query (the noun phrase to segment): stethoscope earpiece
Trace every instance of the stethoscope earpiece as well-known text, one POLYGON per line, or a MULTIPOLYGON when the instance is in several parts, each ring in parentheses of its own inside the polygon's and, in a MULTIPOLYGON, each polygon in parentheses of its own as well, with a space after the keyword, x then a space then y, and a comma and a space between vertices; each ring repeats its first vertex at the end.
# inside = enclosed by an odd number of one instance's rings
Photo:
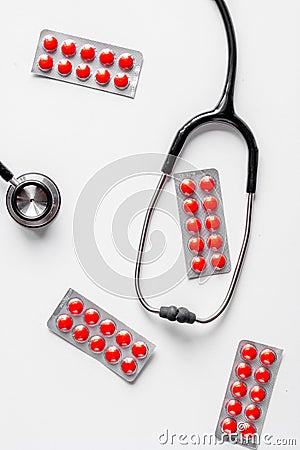
POLYGON ((25 174, 17 178, 0 162, 0 174, 4 180, 11 184, 7 192, 6 199, 7 208, 12 218, 21 225, 30 228, 38 228, 46 226, 54 220, 59 211, 61 203, 61 198, 59 190, 55 183, 48 177, 42 174, 36 173, 31 173, 25 174))

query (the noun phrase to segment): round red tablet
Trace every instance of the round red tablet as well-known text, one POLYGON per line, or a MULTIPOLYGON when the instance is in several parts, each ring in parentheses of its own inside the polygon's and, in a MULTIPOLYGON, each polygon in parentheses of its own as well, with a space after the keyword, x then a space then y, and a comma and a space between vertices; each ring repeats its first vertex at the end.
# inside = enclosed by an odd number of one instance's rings
POLYGON ((189 198, 184 201, 183 206, 184 211, 188 214, 194 214, 197 212, 198 208, 198 203, 195 199, 191 198, 189 198))
POLYGON ((185 195, 189 195, 193 194, 196 188, 196 185, 194 181, 190 179, 185 179, 181 182, 180 187, 180 189, 183 194, 185 195))
POLYGON ((94 309, 91 308, 85 311, 84 318, 85 322, 89 325, 92 326, 96 325, 99 320, 100 316, 98 311, 94 309))
POLYGON ((255 429, 254 425, 247 423, 243 423, 240 430, 242 435, 245 439, 249 439, 253 437, 253 436, 256 432, 256 427, 255 429))
POLYGON ((207 217, 205 223, 206 227, 209 231, 213 231, 217 230, 220 226, 220 219, 215 215, 211 215, 207 217))
POLYGON ((124 73, 117 73, 114 78, 114 82, 115 86, 119 89, 126 89, 129 84, 129 80, 128 76, 124 73))
POLYGON ((113 52, 110 49, 106 48, 108 49, 104 49, 100 54, 99 59, 101 63, 102 64, 106 66, 111 66, 114 62, 115 56, 113 52))
POLYGON ((204 176, 200 181, 199 185, 202 191, 206 192, 210 192, 214 189, 215 185, 214 179, 213 178, 209 176, 204 176))
POLYGON ((89 336, 89 331, 87 327, 83 325, 78 325, 74 328, 73 332, 73 336, 76 341, 80 343, 86 342, 89 336))
POLYGON ((241 351, 241 355, 243 359, 247 361, 251 361, 255 359, 257 355, 257 351, 255 346, 251 344, 246 344, 242 347, 241 351))
POLYGON ((207 244, 209 248, 216 251, 217 250, 223 245, 223 240, 221 236, 217 234, 213 234, 209 236, 207 240, 207 244))
POLYGON ((51 70, 53 67, 53 59, 50 55, 44 54, 40 56, 38 62, 39 69, 46 72, 51 70))
POLYGON ((111 336, 114 334, 116 327, 113 321, 108 319, 103 321, 102 321, 100 325, 100 330, 103 335, 107 336, 111 336))
POLYGON ((254 386, 251 390, 250 392, 250 396, 252 400, 253 401, 257 403, 258 403, 264 400, 265 396, 266 396, 266 392, 265 391, 262 387, 258 386, 254 386))
POLYGON ((245 396, 247 392, 247 388, 246 384, 242 382, 237 381, 233 383, 231 387, 231 392, 233 396, 237 398, 241 398, 245 396))
POLYGON ((107 85, 110 80, 111 77, 109 72, 107 69, 101 68, 103 69, 98 69, 95 75, 95 78, 98 84, 103 85, 107 85))
POLYGON ((59 316, 57 320, 57 325, 60 330, 64 332, 68 332, 72 328, 73 322, 72 318, 66 314, 63 314, 59 316))
POLYGON ((269 370, 264 367, 261 367, 257 369, 255 373, 255 377, 258 382, 264 384, 268 382, 271 376, 269 370))
POLYGON ((132 353, 137 359, 141 359, 145 358, 148 352, 148 350, 147 346, 144 342, 140 341, 137 341, 132 347, 132 353))
POLYGON ((212 196, 205 198, 202 203, 204 208, 207 212, 212 212, 217 209, 218 205, 218 202, 216 198, 212 196))
POLYGON ((91 74, 91 70, 89 65, 84 63, 80 64, 79 64, 76 69, 76 75, 78 79, 83 80, 83 81, 88 79, 91 74))
POLYGON ((136 372, 137 366, 136 362, 133 358, 129 357, 128 357, 124 359, 121 364, 121 368, 124 373, 128 375, 132 375, 136 372))
POLYGON ((231 434, 236 433, 237 429, 237 424, 235 420, 230 418, 226 418, 223 422, 222 424, 222 428, 223 432, 227 434, 231 434))
POLYGON ((204 248, 204 241, 199 237, 195 237, 190 239, 188 244, 190 251, 194 252, 192 253, 197 253, 197 254, 201 252, 204 248))
POLYGON ((132 339, 131 335, 128 331, 124 330, 121 330, 116 336, 116 340, 117 344, 121 347, 128 347, 130 344, 132 339))
POLYGON ((121 354, 120 350, 116 347, 114 346, 110 346, 106 351, 105 356, 107 361, 111 364, 116 364, 120 360, 121 354))
POLYGON ((68 308, 70 313, 74 315, 78 315, 82 313, 84 306, 83 302, 79 299, 75 298, 69 301, 68 308))
POLYGON ((96 52, 94 47, 90 44, 86 44, 81 48, 80 53, 80 55, 83 60, 88 62, 94 60, 96 52))
POLYGON ((94 336, 90 339, 90 343, 89 343, 91 350, 95 353, 100 353, 104 350, 105 346, 105 340, 100 336, 94 336))
POLYGON ((186 223, 186 227, 189 232, 193 234, 198 234, 200 231, 202 227, 200 220, 196 218, 190 218, 186 223))
POLYGON ((248 419, 252 421, 254 421, 258 419, 260 417, 261 413, 260 409, 255 405, 252 404, 248 406, 247 407, 245 410, 245 414, 248 419))
POLYGON ((206 261, 203 257, 197 256, 192 259, 191 266, 194 271, 198 273, 200 273, 204 271, 206 267, 206 261))
POLYGON ((74 41, 70 39, 68 39, 64 41, 61 47, 61 50, 65 57, 71 57, 75 55, 76 51, 76 45, 74 41))
POLYGON ((65 59, 63 59, 58 62, 57 69, 60 75, 64 76, 68 76, 72 71, 73 67, 72 68, 72 64, 69 60, 65 59))
POLYGON ((237 400, 230 400, 227 404, 227 411, 229 415, 234 416, 238 416, 242 411, 242 404, 237 400))
POLYGON ((217 253, 213 255, 211 259, 211 264, 215 269, 219 269, 219 270, 223 268, 226 264, 226 259, 224 255, 222 254, 217 253))
POLYGON ((134 62, 134 59, 132 55, 128 53, 125 53, 121 55, 119 59, 119 65, 122 70, 131 70, 133 66, 134 62))
POLYGON ((263 364, 267 366, 271 365, 275 362, 276 356, 274 352, 270 349, 267 348, 262 351, 260 355, 260 359, 262 363, 263 364))
POLYGON ((246 379, 250 377, 252 372, 252 370, 249 364, 245 363, 239 363, 236 368, 236 372, 239 378, 244 379, 246 379))
POLYGON ((54 35, 48 35, 44 37, 43 44, 43 48, 48 52, 55 52, 58 46, 58 42, 54 35))

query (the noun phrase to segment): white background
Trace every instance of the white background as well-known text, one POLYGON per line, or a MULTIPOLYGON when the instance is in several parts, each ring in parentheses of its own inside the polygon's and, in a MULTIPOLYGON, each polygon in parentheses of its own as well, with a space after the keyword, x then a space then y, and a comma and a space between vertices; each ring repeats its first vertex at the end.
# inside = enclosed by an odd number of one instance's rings
MULTIPOLYGON (((1 348, 0 447, 6 450, 60 450, 99 449, 146 450, 162 448, 157 437, 167 429, 174 433, 214 433, 235 350, 239 339, 248 338, 283 348, 285 353, 263 431, 279 438, 298 438, 299 447, 299 268, 299 160, 300 147, 298 106, 300 98, 299 79, 299 1, 228 0, 238 35, 239 57, 236 96, 236 108, 253 128, 260 147, 260 163, 252 236, 244 270, 231 308, 221 320, 209 326, 181 326, 167 323, 144 312, 137 301, 119 298, 102 291, 86 276, 77 259, 72 240, 72 218, 77 199, 84 185, 97 170, 114 160, 130 154, 167 151, 177 129, 194 114, 214 106, 221 91, 226 67, 226 48, 223 26, 213 1, 208 0, 120 1, 107 2, 91 0, 87 2, 30 0, 4 3, 1 16, 1 159, 18 175, 30 171, 44 172, 54 179, 61 188, 63 203, 59 217, 46 233, 36 233, 22 228, 12 221, 5 208, 6 183, 0 185, 1 310, 1 348), (30 71, 39 33, 44 27, 143 51, 145 60, 135 100, 32 76, 30 71), (69 286, 74 288, 155 342, 158 347, 155 355, 134 385, 128 384, 101 365, 50 333, 45 323, 69 286)), ((214 131, 194 137, 184 155, 200 168, 215 167, 220 171, 232 259, 237 255, 244 223, 246 150, 242 139, 232 131, 214 131)), ((188 305, 203 315, 213 311, 224 295, 229 277, 212 278, 205 287, 187 280, 167 294, 152 301, 156 304, 188 305)), ((175 230, 166 238, 180 245, 180 233, 175 230)), ((116 253, 114 263, 124 265, 116 253)), ((134 189, 144 187, 139 178, 134 189)), ((133 274, 133 264, 126 268, 128 274, 133 274)), ((137 247, 137 233, 130 238, 137 247)), ((169 448, 182 448, 178 442, 169 448)))

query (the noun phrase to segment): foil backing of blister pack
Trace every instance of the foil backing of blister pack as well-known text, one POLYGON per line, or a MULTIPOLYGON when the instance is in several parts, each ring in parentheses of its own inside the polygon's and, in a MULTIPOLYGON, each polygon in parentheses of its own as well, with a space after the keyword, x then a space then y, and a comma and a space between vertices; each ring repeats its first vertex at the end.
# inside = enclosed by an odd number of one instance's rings
POLYGON ((32 68, 32 73, 53 79, 71 83, 125 96, 127 97, 134 98, 136 91, 142 65, 143 59, 141 52, 134 50, 105 43, 67 34, 45 29, 40 34, 32 68), (73 40, 76 44, 76 52, 74 56, 67 57, 62 53, 61 46, 65 40, 73 40), (80 54, 81 48, 89 43, 95 50, 95 57, 93 61, 87 61, 83 60, 80 54), (113 52, 115 56, 113 64, 108 66, 100 63, 99 56, 104 49, 109 49, 113 52), (90 66, 91 72, 90 76, 85 80, 79 79, 76 75, 76 67, 84 62, 90 66), (107 84, 103 85, 98 84, 95 77, 98 69, 107 69, 111 76, 110 80, 107 84), (67 76, 61 75, 58 71, 58 67, 59 61, 66 59, 72 63, 73 70, 67 76), (125 70, 120 67, 118 62, 121 55, 130 54, 133 58, 133 67, 129 70, 125 70), (49 55, 53 60, 53 67, 49 70, 42 70, 39 66, 39 58, 44 54, 49 55), (56 50, 52 51, 45 50, 43 43, 46 36, 54 36, 58 42, 58 46, 56 50), (128 86, 121 89, 115 86, 114 81, 115 75, 120 74, 126 74, 129 80, 128 86))
MULTIPOLYGON (((53 332, 74 346, 96 359, 128 382, 134 381, 147 363, 155 348, 154 344, 115 317, 110 314, 77 292, 70 288, 57 307, 47 323, 49 330, 53 332), (116 348, 120 354, 117 362, 113 363, 108 362, 107 357, 107 350, 113 347, 116 348), (86 311, 95 311, 99 313, 99 318, 92 326, 86 323, 86 311), (97 352, 93 351, 95 338, 104 340, 104 344, 103 350, 97 352), (75 340, 76 330, 85 331, 84 340, 80 342, 75 340), (82 311, 78 313, 72 313, 69 311, 75 311, 74 306, 75 302, 81 305, 82 311), (62 323, 62 317, 64 318, 65 330, 60 329, 58 324, 62 323), (126 370, 131 370, 131 373, 124 373, 123 366, 123 360, 126 364, 126 370), (115 331, 111 330, 106 326, 112 323, 115 325, 115 331), (111 331, 111 335, 103 334, 104 324, 106 332, 111 331), (119 345, 120 335, 125 346, 119 345), (132 372, 132 366, 136 366, 134 372, 132 372), (88 328, 88 333, 81 327, 88 328), (126 335, 129 340, 125 343, 126 335)), ((110 350, 109 356, 114 355, 110 350)), ((89 316, 93 317, 93 313, 89 316)))
POLYGON ((220 440, 242 445, 250 449, 256 449, 260 442, 260 438, 278 371, 281 363, 283 350, 272 346, 266 345, 248 340, 241 340, 238 346, 220 414, 217 425, 215 435, 218 440, 220 440), (268 355, 267 360, 264 355, 268 355), (246 378, 240 377, 246 375, 246 378), (250 357, 254 359, 246 359, 250 357), (254 350, 256 350, 256 357, 254 350), (251 373, 249 369, 250 365, 251 373))
POLYGON ((179 214, 182 236, 183 245, 187 271, 187 275, 189 279, 227 273, 231 271, 231 266, 223 203, 219 175, 216 169, 212 168, 210 169, 200 170, 177 173, 173 175, 175 185, 179 214), (184 209, 184 202, 188 199, 194 199, 198 204, 198 210, 192 214, 188 214, 184 209), (207 217, 216 216, 220 221, 219 227, 214 231, 210 231, 206 226, 207 217), (187 227, 187 222, 191 219, 198 219, 201 224, 201 228, 199 232, 190 232, 187 227), (202 203, 209 197, 213 197, 217 202, 217 206, 212 212, 207 212, 202 203), (187 194, 182 193, 181 185, 186 180, 193 181, 195 188, 194 192, 187 194), (210 191, 203 191, 200 187, 201 180, 206 178, 212 178, 214 185, 210 191), (200 238, 203 244, 203 248, 199 251, 191 251, 189 246, 192 238, 194 240, 200 238), (194 258, 200 258, 205 260, 205 268, 199 272, 195 271, 192 267, 193 263, 195 267, 197 267, 194 263, 194 258), (209 238, 217 236, 221 239, 222 243, 217 249, 210 248, 208 244, 209 238), (224 266, 219 268, 212 265, 212 261, 215 262, 219 254, 225 262, 224 266))

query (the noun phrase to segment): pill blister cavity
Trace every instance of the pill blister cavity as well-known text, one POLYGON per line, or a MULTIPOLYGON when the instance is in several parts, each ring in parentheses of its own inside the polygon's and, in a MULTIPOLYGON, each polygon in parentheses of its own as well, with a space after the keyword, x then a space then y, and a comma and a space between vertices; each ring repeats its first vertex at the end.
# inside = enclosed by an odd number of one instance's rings
POLYGON ((215 231, 219 228, 221 223, 219 217, 215 215, 210 215, 206 218, 205 222, 206 228, 210 231, 215 231))
POLYGON ((105 336, 112 336, 115 332, 116 328, 115 324, 112 320, 109 319, 103 320, 100 325, 100 329, 101 333, 105 336))
POLYGON ((226 264, 226 258, 223 254, 217 253, 211 257, 211 264, 216 270, 220 270, 224 268, 226 264))
POLYGON ((137 366, 136 362, 133 358, 129 357, 127 357, 122 361, 121 366, 122 371, 127 375, 132 375, 136 372, 137 368, 137 366))
POLYGON ((67 57, 71 57, 75 55, 77 50, 75 41, 74 41, 71 39, 66 39, 63 43, 61 47, 61 50, 64 56, 67 57))
POLYGON ((222 424, 222 431, 226 434, 230 435, 231 434, 236 433, 237 429, 237 423, 234 419, 230 418, 225 418, 222 424))
POLYGON ((261 414, 260 408, 257 406, 252 404, 248 406, 247 406, 245 410, 245 414, 248 420, 253 421, 258 420, 261 414))
POLYGON ((108 84, 111 78, 110 73, 107 69, 103 68, 101 68, 97 70, 95 76, 96 82, 100 85, 104 85, 108 84))
POLYGON ((256 432, 256 429, 254 425, 252 424, 247 423, 243 423, 242 425, 241 423, 241 435, 246 439, 251 439, 256 432))
POLYGON ((183 204, 183 208, 185 212, 185 213, 193 215, 197 212, 199 207, 198 203, 195 199, 191 198, 189 198, 185 200, 183 204))
POLYGON ((146 344, 144 342, 140 341, 137 341, 132 347, 132 354, 138 359, 142 359, 146 357, 148 352, 148 348, 146 344))
POLYGON ((89 337, 89 331, 87 327, 83 325, 78 325, 74 327, 73 332, 73 336, 76 342, 83 343, 87 341, 89 337))
POLYGON ((60 75, 65 76, 66 76, 70 75, 73 69, 72 63, 67 59, 62 59, 58 62, 57 69, 60 75))
POLYGON ((89 65, 85 63, 80 63, 76 68, 76 74, 77 78, 84 82, 86 80, 90 77, 91 73, 91 69, 89 65))
POLYGON ((236 373, 238 377, 242 379, 246 379, 250 377, 252 373, 252 370, 250 365, 246 363, 241 363, 237 365, 236 369, 236 373))
POLYGON ((190 239, 188 245, 191 252, 197 254, 204 250, 204 241, 199 237, 194 237, 190 239))
POLYGON ((180 189, 183 194, 189 196, 187 195, 191 195, 195 192, 196 186, 196 185, 194 181, 190 179, 185 179, 181 182, 180 187, 180 189))
POLYGON ((87 310, 86 311, 84 315, 84 319, 86 323, 87 324, 91 326, 95 326, 98 322, 100 318, 100 315, 98 311, 92 308, 91 308, 87 310))
POLYGON ((232 399, 227 403, 227 407, 226 408, 229 415, 234 417, 240 415, 242 411, 242 405, 240 401, 232 399))
POLYGON ((114 79, 114 83, 117 88, 121 90, 125 89, 128 87, 129 83, 129 77, 124 73, 119 73, 115 75, 114 79))
POLYGON ((106 350, 105 355, 106 361, 113 365, 118 363, 121 357, 121 353, 119 349, 118 348, 114 346, 111 346, 106 350))
POLYGON ((186 227, 188 232, 192 234, 197 234, 201 231, 202 225, 199 219, 197 218, 190 218, 186 223, 186 227))
POLYGON ((84 306, 84 304, 81 299, 74 298, 70 300, 68 304, 68 308, 69 312, 73 315, 79 315, 83 312, 84 306))
POLYGON ((248 361, 252 361, 256 358, 257 354, 257 350, 255 346, 249 343, 243 346, 241 350, 241 355, 244 360, 248 361))
POLYGON ((205 198, 202 203, 204 209, 209 213, 213 212, 214 211, 218 208, 218 201, 215 197, 211 196, 209 196, 205 198))
POLYGON ((197 273, 201 273, 205 270, 207 265, 206 262, 205 258, 198 256, 197 256, 193 258, 191 264, 191 268, 197 273))
POLYGON ((96 53, 95 47, 90 44, 86 44, 81 48, 80 53, 80 55, 83 61, 88 62, 94 61, 96 53))
POLYGON ((121 55, 119 59, 119 65, 122 70, 131 70, 133 66, 134 62, 134 60, 133 56, 129 53, 125 53, 121 55))
POLYGON ((268 382, 270 379, 271 375, 268 369, 264 367, 261 367, 257 369, 255 373, 255 378, 259 383, 264 384, 268 383, 268 382))
POLYGON ((61 314, 57 319, 57 326, 61 332, 66 332, 70 331, 73 325, 73 320, 69 315, 65 314, 61 314))
POLYGON ((53 67, 53 59, 50 55, 44 54, 42 54, 39 58, 38 62, 38 66, 41 71, 46 72, 50 71, 53 67))
POLYGON ((207 244, 210 249, 214 251, 215 251, 219 250, 222 246, 223 244, 223 240, 220 234, 212 234, 208 237, 207 242, 207 244))
POLYGON ((48 35, 44 37, 43 42, 43 47, 45 51, 50 52, 54 52, 56 51, 58 46, 58 42, 55 36, 51 35, 48 35))
POLYGON ((215 185, 215 182, 213 178, 209 176, 204 176, 200 181, 199 185, 201 190, 205 192, 210 192, 214 189, 215 185))
POLYGON ((131 345, 132 338, 131 334, 127 331, 126 330, 122 330, 118 332, 116 336, 116 343, 121 347, 129 347, 130 343, 131 345))
POLYGON ((239 398, 243 398, 247 393, 247 386, 246 384, 242 382, 237 381, 233 383, 231 387, 231 392, 234 397, 239 398))
POLYGON ((105 66, 110 66, 114 64, 115 56, 114 52, 111 49, 107 48, 103 50, 102 50, 100 54, 99 59, 100 63, 105 66))
POLYGON ((268 366, 272 365, 275 361, 276 360, 276 356, 274 352, 270 349, 267 348, 263 350, 260 355, 260 359, 263 365, 268 366))
POLYGON ((93 336, 90 340, 90 349, 95 353, 102 353, 105 347, 105 341, 103 337, 99 336, 93 336))
POLYGON ((253 402, 258 403, 262 402, 264 399, 266 395, 266 392, 263 387, 259 386, 255 386, 251 389, 250 393, 250 397, 253 402))

